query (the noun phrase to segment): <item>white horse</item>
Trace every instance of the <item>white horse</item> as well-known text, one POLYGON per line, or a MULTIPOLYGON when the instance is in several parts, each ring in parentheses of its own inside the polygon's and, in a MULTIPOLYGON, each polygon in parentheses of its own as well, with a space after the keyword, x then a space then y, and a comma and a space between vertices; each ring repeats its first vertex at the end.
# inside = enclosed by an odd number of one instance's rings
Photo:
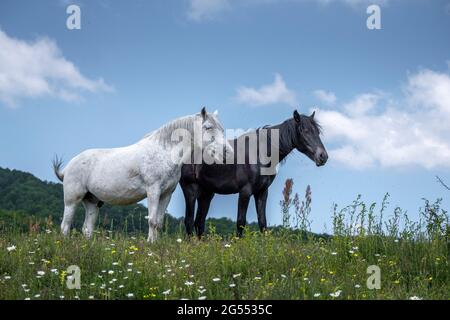
POLYGON ((64 194, 64 215, 61 228, 63 234, 67 235, 70 231, 77 205, 82 202, 86 212, 84 224, 82 230, 84 235, 88 238, 92 236, 99 209, 104 202, 119 205, 126 205, 136 203, 148 197, 148 220, 149 226, 148 241, 153 242, 157 237, 157 232, 162 226, 163 218, 172 194, 180 178, 182 164, 191 161, 192 151, 205 150, 206 154, 218 161, 223 161, 223 153, 215 151, 225 149, 227 154, 232 154, 232 149, 224 137, 224 131, 217 117, 217 113, 209 113, 203 108, 201 113, 177 119, 147 135, 137 143, 126 147, 110 149, 91 149, 83 152, 72 159, 62 171, 61 168, 62 162, 56 158, 53 162, 53 166, 56 176, 63 182, 64 194), (179 134, 176 138, 184 138, 179 141, 174 141, 175 132, 179 134))

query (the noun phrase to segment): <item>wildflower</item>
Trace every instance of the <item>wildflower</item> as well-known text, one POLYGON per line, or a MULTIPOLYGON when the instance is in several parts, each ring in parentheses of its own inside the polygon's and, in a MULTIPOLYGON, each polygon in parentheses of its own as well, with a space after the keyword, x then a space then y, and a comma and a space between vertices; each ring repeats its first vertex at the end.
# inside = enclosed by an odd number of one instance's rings
POLYGON ((337 252, 331 252, 331 255, 335 256, 336 254, 337 256, 337 252))
POLYGON ((206 290, 206 288, 205 290, 202 286, 202 288, 197 290, 200 294, 203 294, 206 290))
POLYGON ((28 297, 23 300, 27 300, 25 301, 31 300, 29 297, 28 297))
POLYGON ((421 300, 424 299, 417 296, 413 296, 408 299, 410 300, 421 300))
POLYGON ((357 284, 356 283, 355 288, 359 289, 357 288, 361 288, 361 285, 357 284))
POLYGON ((212 281, 215 282, 219 282, 220 280, 220 278, 213 278, 212 281))
POLYGON ((351 254, 354 254, 354 251, 352 250, 347 251, 351 254))
POLYGON ((129 298, 133 298, 134 296, 134 294, 132 293, 128 293, 126 296, 129 298))
POLYGON ((27 286, 27 284, 22 284, 22 288, 26 288, 27 286))
POLYGON ((94 296, 89 296, 88 299, 93 300, 94 298, 94 296))
POLYGON ((124 288, 124 285, 119 285, 120 290, 121 289, 124 288))
POLYGON ((169 295, 171 291, 171 289, 169 289, 167 290, 162 292, 163 295, 169 295))
POLYGON ((185 284, 187 286, 191 286, 195 283, 194 282, 190 281, 186 281, 185 284))
POLYGON ((45 274, 45 272, 43 271, 39 271, 36 273, 40 276, 44 276, 45 274))
POLYGON ((315 293, 314 296, 314 297, 318 298, 316 297, 320 297, 321 294, 319 293, 315 293))
POLYGON ((281 274, 281 277, 285 279, 286 277, 287 279, 287 276, 283 274, 281 274))
POLYGON ((58 270, 56 269, 51 269, 50 271, 55 274, 58 274, 58 270))
POLYGON ((128 262, 128 266, 133 266, 133 263, 130 262, 129 264, 128 262))
POLYGON ((108 273, 109 274, 111 275, 115 272, 113 270, 109 270, 108 273))
POLYGON ((8 252, 15 251, 16 250, 16 246, 15 245, 11 245, 13 246, 10 246, 6 248, 8 252))
POLYGON ((335 292, 330 294, 331 297, 336 298, 340 296, 342 292, 342 290, 338 290, 335 292))
POLYGON ((42 295, 39 294, 34 295, 35 298, 38 298, 42 295))
POLYGON ((327 280, 325 278, 321 278, 320 281, 321 282, 325 282, 327 280))
POLYGON ((230 248, 232 246, 229 244, 225 244, 225 246, 224 244, 225 248, 230 248))
POLYGON ((182 241, 181 237, 180 239, 179 237, 176 241, 179 243, 183 242, 182 241))
POLYGON ((61 299, 62 300, 66 297, 62 295, 58 297, 61 299))
POLYGON ((208 297, 204 296, 202 296, 197 299, 199 300, 204 300, 208 297))
POLYGON ((36 263, 33 262, 29 262, 29 265, 34 265, 36 263))
POLYGON ((241 276, 241 273, 237 274, 233 274, 233 278, 236 278, 241 276))
POLYGON ((112 265, 115 266, 119 265, 119 263, 117 262, 113 262, 112 265))
POLYGON ((231 288, 236 287, 236 284, 232 283, 228 286, 231 288))
POLYGON ((256 276, 254 279, 257 281, 261 280, 261 277, 260 276, 256 276))
POLYGON ((351 248, 356 251, 357 250, 359 249, 358 246, 353 247, 351 248))

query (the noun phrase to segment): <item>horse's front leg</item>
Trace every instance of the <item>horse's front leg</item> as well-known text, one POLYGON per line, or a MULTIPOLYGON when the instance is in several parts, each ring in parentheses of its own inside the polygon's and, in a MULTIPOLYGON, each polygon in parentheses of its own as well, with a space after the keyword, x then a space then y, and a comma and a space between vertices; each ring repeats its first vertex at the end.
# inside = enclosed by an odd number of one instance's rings
POLYGON ((154 242, 157 238, 157 233, 160 226, 159 224, 158 209, 160 198, 160 192, 159 188, 152 188, 147 191, 148 211, 148 220, 149 228, 147 242, 154 242))
POLYGON ((166 193, 160 197, 158 207, 158 229, 162 229, 164 218, 166 211, 172 195, 172 191, 166 193))
POLYGON ((250 198, 251 196, 251 188, 249 187, 245 187, 240 191, 239 195, 238 204, 237 228, 237 235, 238 237, 242 237, 243 231, 246 225, 246 216, 250 198))
POLYGON ((261 232, 263 232, 267 229, 266 214, 266 206, 268 194, 268 189, 265 190, 255 195, 255 204, 256 208, 259 227, 261 232))

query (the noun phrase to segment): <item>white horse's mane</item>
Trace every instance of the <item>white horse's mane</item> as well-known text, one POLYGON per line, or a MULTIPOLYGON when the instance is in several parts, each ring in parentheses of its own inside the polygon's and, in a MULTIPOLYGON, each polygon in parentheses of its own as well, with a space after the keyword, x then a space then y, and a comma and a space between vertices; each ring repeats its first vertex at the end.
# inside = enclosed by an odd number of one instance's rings
MULTIPOLYGON (((161 144, 166 145, 172 143, 172 134, 175 130, 180 129, 184 129, 193 135, 194 129, 194 124, 197 119, 198 121, 199 114, 195 114, 178 118, 147 134, 141 140, 150 139, 157 139, 161 144)), ((213 115, 207 114, 207 119, 220 128, 221 128, 220 124, 213 115)))

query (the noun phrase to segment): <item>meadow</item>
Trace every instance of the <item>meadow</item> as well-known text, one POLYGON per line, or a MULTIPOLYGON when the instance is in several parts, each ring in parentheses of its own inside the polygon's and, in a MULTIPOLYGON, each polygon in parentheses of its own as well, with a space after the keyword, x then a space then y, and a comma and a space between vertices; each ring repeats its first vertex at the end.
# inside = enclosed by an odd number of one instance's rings
POLYGON ((87 240, 75 231, 65 239, 51 221, 45 226, 25 232, 3 227, 0 236, 0 299, 218 299, 450 299, 449 229, 447 212, 441 209, 439 200, 434 203, 425 202, 420 221, 412 222, 397 208, 386 219, 386 197, 376 215, 375 204, 368 206, 357 199, 353 204, 333 212, 333 236, 319 236, 302 229, 307 225, 308 212, 304 202, 299 211, 300 224, 295 227, 276 228, 263 234, 248 229, 243 238, 218 235, 211 225, 207 236, 201 240, 195 238, 187 239, 180 230, 177 234, 163 233, 157 242, 150 244, 146 242, 144 233, 129 234, 105 230, 97 230, 93 239, 87 240), (81 289, 66 288, 67 268, 75 264, 81 268, 81 289), (367 287, 368 269, 372 264, 380 268, 380 289, 371 289, 367 287))

